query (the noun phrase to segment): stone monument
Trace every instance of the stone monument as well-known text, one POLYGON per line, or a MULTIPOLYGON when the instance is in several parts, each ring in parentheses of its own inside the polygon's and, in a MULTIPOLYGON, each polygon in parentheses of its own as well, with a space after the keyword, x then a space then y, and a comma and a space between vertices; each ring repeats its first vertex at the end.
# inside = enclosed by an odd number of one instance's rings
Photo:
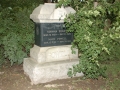
MULTIPOLYGON (((24 73, 29 76, 30 80, 31 80, 31 84, 36 84, 49 82, 54 80, 61 79, 69 78, 67 74, 69 68, 73 66, 74 65, 79 63, 78 54, 77 48, 76 50, 75 48, 76 54, 72 54, 71 45, 72 40, 73 42, 73 33, 67 33, 64 24, 64 19, 67 15, 71 13, 75 13, 75 11, 70 7, 65 7, 67 8, 62 7, 60 8, 56 8, 56 4, 54 3, 46 3, 42 5, 41 5, 34 9, 34 10, 30 16, 30 17, 35 23, 35 43, 34 47, 30 49, 30 56, 29 58, 25 58, 23 64, 24 73)), ((83 76, 82 72, 76 75, 79 76, 83 76)))

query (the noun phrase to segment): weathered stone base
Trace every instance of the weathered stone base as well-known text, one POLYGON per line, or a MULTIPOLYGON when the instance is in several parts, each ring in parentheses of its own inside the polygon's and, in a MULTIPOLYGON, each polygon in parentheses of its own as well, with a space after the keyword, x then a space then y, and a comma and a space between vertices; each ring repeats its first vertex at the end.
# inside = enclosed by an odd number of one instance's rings
MULTIPOLYGON (((78 64, 79 62, 79 60, 75 60, 69 61, 71 60, 61 61, 52 62, 44 63, 40 63, 40 64, 35 62, 30 58, 25 58, 24 61, 23 65, 24 73, 28 75, 31 81, 31 84, 36 84, 49 82, 54 80, 61 79, 69 78, 67 74, 69 68, 73 66, 72 65, 78 64)), ((80 73, 75 76, 84 76, 82 75, 84 74, 80 73)))

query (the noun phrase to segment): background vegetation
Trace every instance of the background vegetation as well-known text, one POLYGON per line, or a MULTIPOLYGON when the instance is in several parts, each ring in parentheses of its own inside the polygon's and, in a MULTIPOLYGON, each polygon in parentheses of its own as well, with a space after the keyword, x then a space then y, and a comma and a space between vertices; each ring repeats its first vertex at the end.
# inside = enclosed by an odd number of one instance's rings
POLYGON ((69 6, 73 7, 76 11, 76 13, 74 14, 69 15, 65 20, 68 33, 69 32, 73 32, 74 34, 74 39, 73 44, 72 42, 73 47, 78 48, 80 55, 80 63, 76 65, 69 69, 68 75, 72 77, 74 75, 76 75, 76 73, 83 72, 85 76, 85 78, 97 78, 100 76, 106 77, 105 73, 106 69, 106 67, 104 67, 101 65, 107 61, 118 60, 120 60, 120 17, 120 1, 118 0, 60 0, 59 4, 57 5, 59 6, 63 5, 64 6, 69 6), (97 7, 96 5, 95 7, 94 2, 98 3, 97 7))
POLYGON ((38 5, 43 3, 43 0, 10 0, 2 0, 0 3, 0 65, 1 65, 5 62, 9 60, 12 66, 14 62, 15 63, 21 64, 23 62, 23 58, 27 57, 29 54, 30 47, 34 44, 34 24, 30 19, 29 17, 35 7, 39 6, 38 5))

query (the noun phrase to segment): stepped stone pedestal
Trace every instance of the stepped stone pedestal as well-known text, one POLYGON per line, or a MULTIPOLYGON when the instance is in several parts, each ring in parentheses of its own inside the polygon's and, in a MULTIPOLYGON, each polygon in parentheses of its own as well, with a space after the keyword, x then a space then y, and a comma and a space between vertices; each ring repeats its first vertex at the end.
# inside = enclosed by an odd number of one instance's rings
MULTIPOLYGON (((74 54, 72 54, 71 45, 70 45, 73 39, 73 34, 71 33, 66 33, 64 25, 64 19, 67 15, 71 13, 75 13, 75 11, 70 7, 63 8, 63 7, 55 9, 55 4, 50 3, 48 4, 45 3, 44 5, 41 5, 36 8, 30 16, 30 17, 35 23, 35 43, 34 47, 30 49, 30 57, 24 59, 23 64, 24 73, 29 76, 30 80, 31 80, 31 84, 35 84, 44 83, 59 79, 64 79, 69 78, 67 74, 69 68, 72 68, 72 66, 77 64, 79 63, 78 54, 78 50, 76 49, 73 50, 77 52, 74 54)), ((83 76, 83 73, 80 73, 75 76, 83 76)))
MULTIPOLYGON (((64 79, 69 78, 67 74, 67 73, 69 69, 70 68, 74 65, 78 64, 79 63, 79 59, 76 57, 78 57, 77 55, 79 54, 75 53, 77 54, 72 54, 71 51, 71 45, 58 46, 50 47, 39 47, 35 45, 34 46, 30 51, 31 52, 30 55, 32 57, 28 58, 25 58, 24 61, 23 65, 24 73, 29 76, 30 80, 31 80, 31 84, 35 84, 44 83, 59 79, 64 79)), ((80 73, 75 76, 84 76, 82 75, 84 74, 80 73)), ((77 52, 77 49, 76 50, 77 52)))

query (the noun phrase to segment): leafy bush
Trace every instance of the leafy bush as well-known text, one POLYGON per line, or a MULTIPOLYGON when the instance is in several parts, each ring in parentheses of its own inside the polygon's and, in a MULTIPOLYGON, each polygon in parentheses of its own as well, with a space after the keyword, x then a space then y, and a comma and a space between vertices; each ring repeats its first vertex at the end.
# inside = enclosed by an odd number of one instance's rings
POLYGON ((38 4, 34 2, 34 4, 27 0, 24 1, 24 6, 21 6, 21 0, 18 0, 17 4, 15 0, 7 0, 6 2, 4 1, 2 1, 0 8, 1 12, 0 13, 0 41, 1 39, 0 46, 1 50, 0 53, 0 57, 3 57, 0 60, 0 66, 6 59, 10 60, 11 65, 13 65, 15 63, 21 64, 23 62, 23 58, 28 57, 29 55, 29 51, 32 46, 34 43, 34 24, 30 20, 29 16, 32 12, 35 7, 38 6, 39 2, 38 4), (10 1, 10 5, 12 6, 6 6, 6 4, 4 4, 9 2, 7 1, 10 1))
POLYGON ((24 8, 25 7, 29 8, 34 4, 40 5, 39 4, 43 3, 44 0, 2 0, 0 3, 0 4, 3 8, 10 7, 14 8, 19 7, 24 8))
POLYGON ((64 5, 64 6, 68 5, 73 7, 76 11, 76 13, 74 14, 69 15, 65 20, 68 33, 69 32, 73 32, 74 34, 74 40, 72 44, 73 47, 78 48, 80 55, 80 60, 79 64, 76 65, 69 69, 68 74, 71 77, 77 73, 82 72, 84 73, 85 78, 97 78, 100 76, 106 77, 105 72, 106 68, 104 67, 100 64, 107 60, 112 60, 114 59, 119 60, 120 58, 120 25, 120 2, 116 0, 114 3, 110 3, 104 0, 97 0, 98 2, 98 3, 97 7, 93 6, 94 0, 89 1, 87 0, 63 0, 66 1, 60 0, 58 6, 64 5))

